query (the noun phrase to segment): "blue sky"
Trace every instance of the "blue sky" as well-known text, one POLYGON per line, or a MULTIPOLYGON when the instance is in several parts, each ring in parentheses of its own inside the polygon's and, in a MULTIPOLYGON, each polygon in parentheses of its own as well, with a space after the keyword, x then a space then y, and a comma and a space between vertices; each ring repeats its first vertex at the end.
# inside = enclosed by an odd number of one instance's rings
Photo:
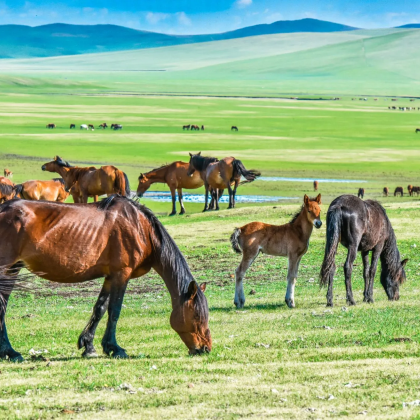
POLYGON ((24 24, 33 26, 57 22, 80 24, 113 23, 138 29, 177 34, 222 32, 246 26, 262 23, 269 23, 279 20, 294 20, 308 17, 333 21, 359 27, 372 28, 395 26, 407 23, 420 22, 420 0, 401 0, 397 1, 381 0, 208 0, 82 0, 61 1, 41 0, 32 1, 14 0, 0 0, 0 24, 24 24))

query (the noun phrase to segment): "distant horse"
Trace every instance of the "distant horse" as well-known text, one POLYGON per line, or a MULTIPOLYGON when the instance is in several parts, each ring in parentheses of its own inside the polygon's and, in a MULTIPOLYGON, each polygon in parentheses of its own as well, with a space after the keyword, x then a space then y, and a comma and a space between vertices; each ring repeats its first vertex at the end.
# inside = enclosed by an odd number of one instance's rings
POLYGON ((394 192, 394 196, 397 196, 399 194, 402 198, 403 194, 403 187, 396 187, 394 192))
POLYGON ((409 196, 412 196, 412 191, 413 187, 411 184, 407 186, 407 191, 408 189, 409 196))
POLYGON ((120 124, 111 124, 111 129, 116 130, 122 130, 123 128, 124 127, 120 124))
POLYGON ((160 167, 144 174, 143 173, 138 177, 139 182, 137 190, 137 194, 140 198, 149 188, 151 184, 158 183, 166 183, 170 188, 172 199, 172 211, 170 216, 176 215, 176 191, 178 191, 178 197, 181 208, 180 215, 184 214, 185 210, 183 202, 182 189, 196 189, 202 187, 204 183, 198 171, 195 171, 190 177, 188 174, 189 163, 178 161, 171 164, 160 167))
POLYGON ((416 194, 418 197, 420 192, 420 187, 418 186, 413 186, 412 189, 412 195, 416 194))
POLYGON ((319 182, 315 180, 314 182, 313 180, 313 183, 314 191, 318 191, 319 183, 319 182))
POLYGON ((203 211, 208 211, 208 193, 211 188, 213 191, 216 210, 219 210, 219 191, 228 188, 229 194, 229 209, 235 207, 235 197, 237 188, 242 175, 245 179, 241 184, 253 181, 262 174, 255 170, 247 170, 241 161, 232 157, 225 158, 220 161, 216 158, 201 156, 201 151, 197 154, 193 156, 190 152, 190 157, 188 175, 192 176, 195 170, 200 171, 200 175, 204 182, 205 188, 205 206, 203 211), (232 184, 235 184, 232 190, 232 184))
POLYGON ((327 233, 325 253, 320 275, 320 286, 328 285, 327 300, 327 306, 333 306, 333 282, 335 270, 335 258, 339 242, 348 249, 347 257, 344 268, 347 302, 351 305, 355 305, 351 284, 351 278, 354 262, 358 251, 361 251, 364 268, 363 275, 365 283, 364 294, 364 301, 373 303, 373 286, 378 260, 381 259, 381 283, 384 288, 389 300, 399 300, 399 285, 403 283, 406 277, 404 269, 407 259, 401 262, 394 232, 385 210, 379 203, 373 200, 363 201, 351 195, 344 195, 335 199, 330 205, 327 215, 327 233), (369 268, 369 251, 372 251, 371 264, 369 268))
POLYGON ((198 125, 191 125, 191 130, 197 131, 201 130, 200 129, 198 125))
POLYGON ((13 177, 13 173, 7 168, 5 168, 4 171, 4 177, 13 177))
POLYGON ((4 268, 0 276, 0 358, 8 358, 13 361, 23 361, 22 355, 13 349, 8 339, 5 318, 8 299, 14 287, 25 282, 18 274, 23 267, 43 278, 54 282, 74 284, 106 277, 90 320, 78 338, 78 349, 84 348, 83 357, 93 357, 97 355, 93 343, 96 328, 108 308, 108 322, 102 342, 103 352, 115 358, 128 358, 125 350, 117 344, 116 329, 123 303, 123 299, 129 280, 145 275, 153 268, 162 278, 171 296, 172 310, 169 324, 179 335, 191 354, 209 353, 213 343, 208 325, 209 315, 207 300, 204 295, 205 283, 200 286, 196 283, 182 254, 163 226, 150 210, 126 198, 113 195, 99 203, 85 205, 19 200, 13 200, 1 206, 0 219, 0 237, 9 239, 0 242, 0 266, 4 268))
POLYGON ((15 198, 16 194, 16 191, 15 191, 13 182, 8 178, 4 177, 0 177, 0 204, 15 198))
POLYGON ((22 198, 27 200, 31 200, 40 201, 38 200, 51 201, 64 202, 70 194, 65 189, 64 180, 61 178, 56 178, 56 179, 45 181, 39 181, 35 180, 31 181, 27 181, 21 184, 15 186, 16 195, 18 195, 22 198))
POLYGON ((109 195, 117 193, 123 196, 130 196, 131 194, 128 178, 126 174, 114 166, 103 166, 99 169, 92 167, 87 167, 81 168, 72 166, 67 162, 56 156, 54 160, 43 165, 42 168, 43 171, 56 172, 64 179, 66 190, 70 191, 76 182, 78 183, 82 197, 82 202, 87 203, 89 196, 93 196, 96 202, 97 196, 105 194, 109 195))
POLYGON ((190 127, 192 126, 188 125, 184 125, 183 128, 183 130, 190 130, 190 127))
POLYGON ((415 134, 416 133, 420 132, 420 128, 418 128, 415 130, 415 134))
POLYGON ((358 198, 364 199, 362 198, 364 198, 364 194, 365 192, 364 188, 359 188, 358 191, 358 195, 357 193, 358 198))
POLYGON ((76 127, 76 125, 74 124, 70 124, 70 129, 75 129, 76 127))
POLYGON ((56 128, 56 124, 50 123, 51 124, 47 124, 46 127, 48 129, 54 129, 56 128))
POLYGON ((84 124, 81 124, 80 127, 80 129, 88 130, 88 125, 84 124))
POLYGON ((236 126, 232 126, 231 129, 231 131, 238 131, 238 127, 236 126))
POLYGON ((389 189, 388 187, 384 187, 383 189, 383 193, 385 197, 388 197, 389 193, 389 189))
POLYGON ((245 295, 243 289, 243 279, 247 270, 258 256, 260 252, 268 255, 288 257, 288 272, 287 276, 288 284, 285 299, 287 305, 291 308, 295 307, 294 294, 294 289, 297 278, 299 266, 301 259, 306 252, 309 246, 309 241, 314 225, 318 230, 321 226, 320 213, 321 196, 320 194, 314 199, 310 199, 306 194, 304 197, 304 203, 301 208, 295 215, 289 223, 279 226, 271 225, 260 222, 253 222, 239 228, 236 228, 230 238, 233 250, 238 253, 243 253, 242 261, 236 270, 236 288, 234 302, 237 308, 243 308, 245 301, 245 295))
POLYGON ((205 129, 204 125, 202 125, 201 128, 202 131, 206 130, 205 129))
POLYGON ((99 128, 105 129, 109 127, 108 126, 106 123, 103 123, 99 125, 99 128))
POLYGON ((88 124, 88 129, 94 130, 94 125, 92 124, 88 124))

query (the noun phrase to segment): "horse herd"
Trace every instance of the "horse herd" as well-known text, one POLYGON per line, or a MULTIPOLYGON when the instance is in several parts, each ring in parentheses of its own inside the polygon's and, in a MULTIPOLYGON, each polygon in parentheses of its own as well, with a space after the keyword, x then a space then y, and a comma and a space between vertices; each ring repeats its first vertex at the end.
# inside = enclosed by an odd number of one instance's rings
MULTIPOLYGON (((196 131, 200 131, 200 126, 192 124, 188 124, 190 125, 184 125, 183 127, 183 131, 189 131, 187 130, 196 131)), ((232 126, 231 129, 231 131, 239 131, 238 127, 236 126, 232 126)), ((201 125, 201 131, 204 131, 205 129, 204 125, 201 125)))
MULTIPOLYGON (((94 131, 95 127, 93 124, 81 124, 80 127, 81 130, 90 130, 94 131)), ((123 126, 121 124, 117 124, 113 123, 112 125, 111 123, 110 129, 115 130, 122 130, 123 126)), ((48 129, 53 129, 57 128, 56 124, 52 123, 50 123, 46 125, 47 130, 48 129)), ((106 123, 101 123, 97 128, 101 129, 105 129, 109 127, 106 123)), ((72 123, 69 128, 71 129, 75 129, 76 128, 76 124, 72 123)))
MULTIPOLYGON (((114 166, 78 168, 58 157, 42 166, 42 171, 58 172, 63 179, 53 181, 63 186, 66 192, 76 189, 81 200, 73 204, 17 198, 29 193, 25 183, 11 187, 15 192, 14 199, 6 200, 0 207, 0 296, 0 357, 15 361, 23 361, 22 355, 13 349, 8 338, 5 320, 8 298, 15 287, 30 287, 26 276, 19 274, 22 268, 53 282, 74 284, 104 277, 104 282, 90 319, 80 335, 77 344, 84 357, 97 357, 93 342, 98 323, 108 310, 108 320, 104 336, 101 343, 104 353, 115 358, 127 358, 127 352, 117 344, 116 329, 125 293, 129 280, 143 276, 153 268, 162 278, 171 296, 172 310, 169 323, 187 347, 191 355, 211 352, 212 341, 209 325, 209 307, 205 296, 206 284, 197 284, 182 253, 161 223, 150 210, 129 198, 130 192, 128 180, 125 174, 114 166), (108 194, 107 198, 97 203, 97 195, 108 194), (87 199, 92 196, 96 202, 87 204, 87 199)), ((335 271, 335 257, 339 242, 348 249, 344 270, 347 301, 349 305, 355 305, 351 285, 353 263, 359 250, 363 254, 364 301, 373 303, 373 284, 378 262, 381 261, 381 282, 389 300, 399 300, 399 287, 405 280, 405 260, 401 261, 394 232, 385 210, 378 202, 371 200, 364 201, 352 195, 343 195, 332 202, 326 216, 326 247, 320 274, 320 284, 328 287, 327 306, 333 306, 332 290, 335 271), (373 258, 369 264, 370 250, 373 258)), ((230 240, 233 250, 243 256, 235 272, 236 284, 234 303, 240 309, 245 303, 243 280, 247 270, 260 253, 288 257, 286 304, 292 309, 295 305, 294 292, 300 261, 308 249, 313 228, 321 228, 321 194, 312 199, 305 195, 300 209, 288 223, 278 226, 257 222, 252 222, 233 231, 230 240)), ((245 169, 243 163, 231 156, 220 160, 199 154, 190 154, 190 162, 176 162, 139 176, 138 197, 154 182, 167 182, 171 189, 180 189, 183 182, 188 179, 195 188, 201 183, 211 195, 214 207, 218 208, 218 200, 225 189, 229 189, 229 208, 235 208, 235 194, 242 175, 248 183, 260 176, 259 171, 245 169), (174 174, 180 175, 178 185, 174 174)))

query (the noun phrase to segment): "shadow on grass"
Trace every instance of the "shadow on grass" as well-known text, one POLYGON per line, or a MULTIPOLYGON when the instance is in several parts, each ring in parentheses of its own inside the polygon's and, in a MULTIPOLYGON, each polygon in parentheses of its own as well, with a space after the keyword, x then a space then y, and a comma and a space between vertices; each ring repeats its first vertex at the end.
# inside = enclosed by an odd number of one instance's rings
POLYGON ((287 305, 285 303, 271 304, 265 304, 259 303, 261 304, 252 304, 248 306, 248 305, 241 309, 237 309, 233 303, 231 307, 210 307, 209 310, 211 312, 238 312, 238 313, 242 312, 246 313, 247 311, 256 310, 273 310, 286 307, 287 309, 287 305))

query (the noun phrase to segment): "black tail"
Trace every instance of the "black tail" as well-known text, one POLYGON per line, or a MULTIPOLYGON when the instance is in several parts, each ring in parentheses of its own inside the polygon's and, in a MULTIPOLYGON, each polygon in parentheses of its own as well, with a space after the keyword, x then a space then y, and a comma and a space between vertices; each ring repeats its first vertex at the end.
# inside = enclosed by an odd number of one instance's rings
POLYGON ((254 170, 247 170, 243 164, 240 160, 235 159, 233 162, 234 170, 234 175, 239 174, 244 177, 246 181, 241 182, 241 184, 255 181, 257 177, 261 176, 261 172, 254 170))
POLYGON ((129 180, 126 174, 126 173, 123 172, 123 173, 125 180, 125 192, 127 197, 131 197, 131 192, 129 180))
POLYGON ((326 221, 327 224, 326 243, 324 258, 320 274, 320 285, 321 287, 329 284, 333 277, 336 269, 335 262, 335 258, 338 246, 340 236, 341 228, 341 209, 337 208, 332 208, 334 209, 328 211, 326 221))
POLYGON ((235 228, 235 229, 230 238, 230 243, 231 241, 232 248, 236 253, 241 254, 242 254, 242 250, 239 243, 239 238, 241 234, 241 230, 239 228, 235 228))
POLYGON ((14 186, 15 196, 21 196, 19 197, 23 198, 22 194, 23 190, 23 186, 22 184, 18 184, 14 186))

